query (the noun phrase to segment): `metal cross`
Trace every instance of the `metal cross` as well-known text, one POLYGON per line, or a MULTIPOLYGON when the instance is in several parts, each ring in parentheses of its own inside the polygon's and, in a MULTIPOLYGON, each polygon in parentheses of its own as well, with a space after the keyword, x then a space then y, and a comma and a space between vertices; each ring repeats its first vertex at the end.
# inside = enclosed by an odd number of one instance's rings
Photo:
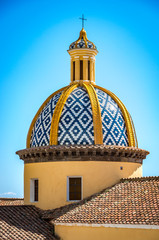
POLYGON ((88 19, 84 19, 84 14, 82 14, 82 18, 78 18, 82 20, 82 28, 84 28, 84 21, 88 19))

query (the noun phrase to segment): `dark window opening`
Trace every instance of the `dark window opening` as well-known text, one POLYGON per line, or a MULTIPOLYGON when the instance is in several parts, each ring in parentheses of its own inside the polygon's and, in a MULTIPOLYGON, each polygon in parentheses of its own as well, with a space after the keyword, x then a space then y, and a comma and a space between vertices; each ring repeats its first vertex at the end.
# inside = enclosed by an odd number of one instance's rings
POLYGON ((69 200, 81 200, 81 178, 69 178, 69 200))
POLYGON ((36 180, 38 179, 34 180, 34 201, 38 201, 38 180, 36 180))
POLYGON ((88 80, 90 80, 90 61, 88 59, 88 80))
POLYGON ((80 60, 80 80, 83 80, 83 62, 84 61, 80 60))
POLYGON ((73 61, 73 81, 75 81, 75 61, 73 61))

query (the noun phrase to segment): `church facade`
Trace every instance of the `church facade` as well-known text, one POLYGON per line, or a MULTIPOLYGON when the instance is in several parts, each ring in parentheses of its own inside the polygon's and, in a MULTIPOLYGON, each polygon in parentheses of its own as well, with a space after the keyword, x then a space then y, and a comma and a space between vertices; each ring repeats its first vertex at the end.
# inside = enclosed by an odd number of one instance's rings
POLYGON ((143 161, 149 153, 148 151, 138 148, 138 144, 134 124, 130 114, 124 105, 118 97, 107 89, 96 85, 95 78, 95 57, 98 51, 94 43, 88 40, 86 32, 82 27, 78 39, 69 46, 70 63, 71 73, 69 85, 58 90, 49 96, 39 109, 32 122, 28 132, 26 149, 20 150, 17 153, 24 162, 24 205, 33 205, 39 208, 43 211, 42 218, 53 223, 55 234, 64 239, 128 239, 128 233, 131 239, 159 239, 159 220, 157 216, 158 198, 157 186, 159 179, 154 177, 142 178, 142 165, 143 161), (151 201, 157 205, 155 212, 149 211, 147 219, 144 215, 149 207, 151 201))

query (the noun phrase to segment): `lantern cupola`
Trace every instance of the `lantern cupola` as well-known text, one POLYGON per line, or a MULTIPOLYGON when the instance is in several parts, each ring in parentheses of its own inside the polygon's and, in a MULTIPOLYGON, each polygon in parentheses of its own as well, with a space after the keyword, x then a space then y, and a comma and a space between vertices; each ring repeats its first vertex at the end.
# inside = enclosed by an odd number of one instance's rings
POLYGON ((71 60, 71 83, 78 82, 88 82, 95 83, 95 56, 96 56, 98 52, 96 47, 93 42, 89 41, 87 37, 86 31, 85 31, 83 27, 82 30, 80 32, 79 37, 77 40, 70 44, 68 52, 70 54, 71 60))

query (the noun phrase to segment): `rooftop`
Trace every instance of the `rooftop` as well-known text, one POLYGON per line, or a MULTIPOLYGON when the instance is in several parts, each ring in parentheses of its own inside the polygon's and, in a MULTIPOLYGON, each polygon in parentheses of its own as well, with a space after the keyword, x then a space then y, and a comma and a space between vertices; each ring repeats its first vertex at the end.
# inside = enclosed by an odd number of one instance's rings
POLYGON ((77 203, 70 204, 53 210, 41 210, 31 205, 24 205, 23 199, 13 198, 0 198, 0 239, 20 239, 18 240, 27 239, 38 239, 40 240, 45 239, 54 240, 53 233, 53 227, 50 223, 54 224, 58 223, 67 224, 65 223, 96 224, 120 224, 153 225, 159 225, 159 177, 143 177, 141 178, 123 179, 115 185, 89 197, 77 203))
POLYGON ((52 223, 72 223, 95 224, 131 224, 154 225, 159 225, 159 177, 141 177, 143 178, 123 179, 117 184, 112 187, 105 189, 101 192, 94 195, 77 203, 72 204, 53 210, 48 210, 43 212, 43 218, 51 220, 52 223))
POLYGON ((10 239, 14 240, 35 239, 41 240, 43 239, 56 240, 53 236, 53 226, 40 218, 40 210, 33 206, 20 205, 18 206, 13 205, 11 206, 0 206, 0 239, 3 240, 10 239))
POLYGON ((0 206, 15 205, 24 205, 24 199, 22 198, 0 198, 0 206))

